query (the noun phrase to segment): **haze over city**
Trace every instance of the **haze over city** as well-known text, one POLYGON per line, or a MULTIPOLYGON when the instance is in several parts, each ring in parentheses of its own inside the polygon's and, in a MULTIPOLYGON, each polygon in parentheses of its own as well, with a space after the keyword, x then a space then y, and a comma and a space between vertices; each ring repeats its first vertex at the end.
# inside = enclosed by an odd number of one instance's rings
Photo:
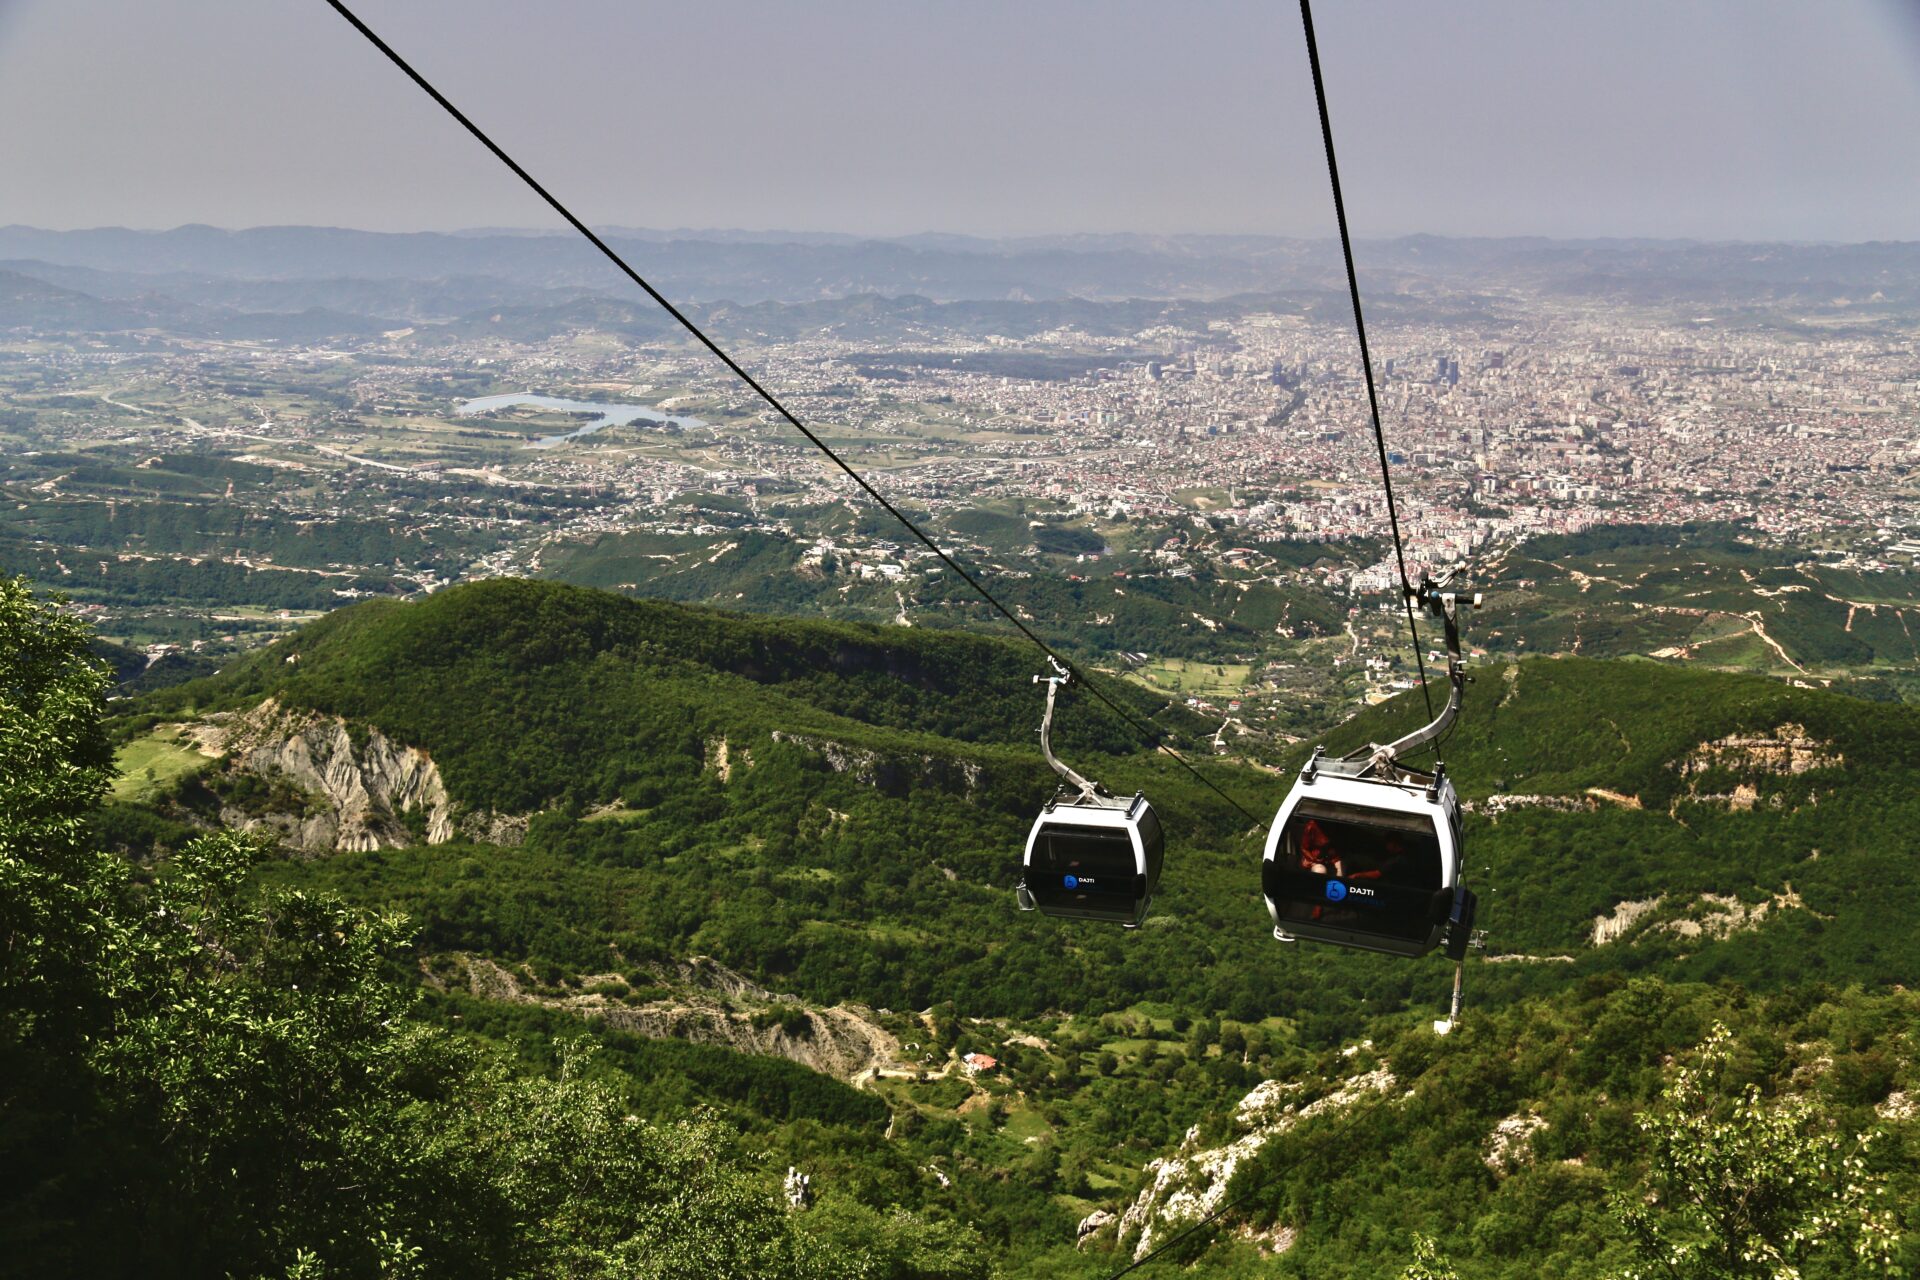
MULTIPOLYGON (((1193 3, 829 3, 631 4, 592 0, 535 10, 499 0, 365 0, 358 12, 595 225, 775 229, 894 235, 933 231, 997 236, 1094 232, 1331 234, 1323 160, 1293 11, 1239 0, 1193 3)), ((1362 238, 1416 233, 1840 241, 1920 238, 1920 173, 1910 121, 1920 115, 1920 22, 1901 0, 1806 5, 1779 0, 1567 5, 1481 0, 1441 7, 1396 0, 1330 8, 1319 17, 1354 229, 1362 238)), ((294 224, 406 229, 555 225, 553 217, 322 4, 13 0, 0 7, 0 113, 17 124, 0 141, 0 221, 53 227, 294 224)))

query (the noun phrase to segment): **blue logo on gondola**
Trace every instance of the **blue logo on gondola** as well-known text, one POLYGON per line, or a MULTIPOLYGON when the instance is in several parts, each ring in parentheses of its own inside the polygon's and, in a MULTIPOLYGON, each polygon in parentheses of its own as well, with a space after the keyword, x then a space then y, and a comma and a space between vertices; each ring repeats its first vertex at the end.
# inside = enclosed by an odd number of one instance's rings
POLYGON ((1071 890, 1075 889, 1079 886, 1079 881, 1077 877, 1073 875, 1066 875, 1063 882, 1066 889, 1071 890))
POLYGON ((1347 895, 1348 889, 1344 883, 1336 880, 1330 880, 1326 886, 1326 896, 1328 900, 1336 902, 1342 901, 1347 895))

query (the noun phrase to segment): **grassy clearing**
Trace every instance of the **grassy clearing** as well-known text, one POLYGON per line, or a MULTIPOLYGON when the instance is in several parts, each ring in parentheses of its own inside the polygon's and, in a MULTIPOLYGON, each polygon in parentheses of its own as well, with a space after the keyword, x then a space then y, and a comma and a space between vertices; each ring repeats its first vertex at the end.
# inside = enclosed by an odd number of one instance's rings
POLYGON ((1135 681, 1159 692, 1187 696, 1238 698, 1249 686, 1253 668, 1249 663, 1212 663, 1175 658, 1164 658, 1150 662, 1127 674, 1135 681))
POLYGON ((1024 1106, 1016 1106, 1008 1111, 1002 1131, 1007 1137, 1024 1144, 1030 1139, 1042 1139, 1052 1136, 1053 1128, 1038 1111, 1024 1106))
POLYGON ((112 786, 113 799, 123 801, 137 800, 207 762, 208 758, 181 737, 175 728, 163 727, 129 743, 118 751, 116 762, 119 773, 112 786))
MULTIPOLYGON (((906 945, 914 945, 927 942, 928 934, 923 930, 890 922, 872 922, 861 926, 860 931, 874 939, 906 945)), ((832 879, 834 875, 830 871, 825 878, 832 879)))
POLYGON ((608 808, 587 813, 582 816, 582 822, 612 822, 619 823, 632 821, 643 817, 650 813, 651 809, 608 808))
POLYGON ((1694 645, 1692 658, 1695 662, 1725 668, 1765 672, 1788 669, 1778 658, 1777 654, 1758 637, 1749 632, 1726 636, 1694 645))

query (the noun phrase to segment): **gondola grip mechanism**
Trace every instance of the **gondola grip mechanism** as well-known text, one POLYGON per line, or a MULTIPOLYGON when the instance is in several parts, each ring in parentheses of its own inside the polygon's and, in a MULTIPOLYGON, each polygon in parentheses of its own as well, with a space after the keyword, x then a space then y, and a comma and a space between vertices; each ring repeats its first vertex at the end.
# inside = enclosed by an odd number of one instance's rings
MULTIPOLYGON (((1458 606, 1463 597, 1461 593, 1442 591, 1447 578, 1436 584, 1430 576, 1423 575, 1419 587, 1408 585, 1405 589, 1409 598, 1418 601, 1428 613, 1441 621, 1444 630, 1449 688, 1448 700, 1432 722, 1390 743, 1373 747, 1368 762, 1371 769, 1384 772, 1400 757, 1436 739, 1453 724, 1459 713, 1466 679, 1458 623, 1458 606)), ((1479 591, 1463 598, 1472 608, 1479 608, 1483 598, 1479 591)))
POLYGON ((1056 674, 1048 676, 1034 675, 1033 683, 1044 682, 1048 685, 1046 707, 1039 733, 1043 755, 1050 767, 1077 791, 1082 801, 1091 802, 1101 794, 1101 788, 1066 765, 1055 755, 1050 742, 1050 732, 1058 688, 1071 680, 1073 672, 1050 654, 1047 659, 1056 674))

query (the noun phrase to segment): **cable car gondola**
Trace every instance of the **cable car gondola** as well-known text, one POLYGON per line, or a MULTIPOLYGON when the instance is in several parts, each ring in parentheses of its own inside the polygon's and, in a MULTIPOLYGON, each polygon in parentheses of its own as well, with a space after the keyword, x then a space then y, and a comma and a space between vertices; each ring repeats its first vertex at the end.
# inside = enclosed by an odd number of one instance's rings
POLYGON ((1048 763, 1066 782, 1036 818, 1026 843, 1017 895, 1018 907, 1055 917, 1116 922, 1135 929, 1145 917, 1162 868, 1165 840, 1157 814, 1142 792, 1128 798, 1116 797, 1063 764, 1051 751, 1050 731, 1058 688, 1072 678, 1069 670, 1050 657, 1056 675, 1033 678, 1048 685, 1045 715, 1040 730, 1041 749, 1048 763))
POLYGON ((1399 757, 1440 737, 1458 717, 1464 686, 1455 595, 1425 578, 1408 592, 1444 625, 1450 690, 1447 704, 1431 723, 1391 743, 1369 746, 1334 761, 1315 751, 1279 810, 1267 838, 1262 869, 1263 890, 1277 940, 1318 942, 1409 957, 1424 956, 1444 943, 1450 959, 1461 960, 1472 935, 1476 899, 1461 883, 1462 844, 1458 797, 1443 764, 1428 773, 1402 764, 1399 757))

